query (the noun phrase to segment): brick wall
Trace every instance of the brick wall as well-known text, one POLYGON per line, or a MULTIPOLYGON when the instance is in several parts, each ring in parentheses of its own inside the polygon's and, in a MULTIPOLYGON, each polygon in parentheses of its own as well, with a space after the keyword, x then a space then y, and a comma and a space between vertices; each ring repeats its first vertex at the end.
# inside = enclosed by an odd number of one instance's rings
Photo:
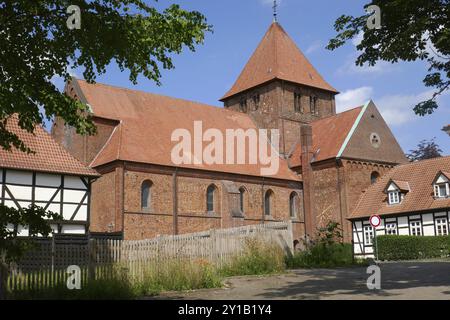
POLYGON ((61 118, 57 118, 54 122, 51 133, 52 137, 74 156, 76 158, 85 164, 90 164, 95 157, 108 140, 118 122, 99 118, 93 118, 98 132, 92 136, 82 136, 76 133, 76 130, 72 127, 66 126, 61 118))
POLYGON ((240 106, 241 99, 247 100, 247 108, 246 113, 250 115, 259 128, 272 129, 280 129, 280 150, 282 154, 288 154, 299 138, 300 127, 301 123, 308 123, 315 120, 335 114, 335 101, 334 94, 322 90, 299 85, 283 81, 276 80, 236 95, 224 101, 225 107, 237 111, 243 112, 240 106), (301 94, 301 104, 303 112, 295 112, 294 103, 294 93, 301 94), (310 105, 310 96, 316 96, 318 115, 311 114, 310 105), (259 95, 259 103, 256 104, 254 98, 259 95))
MULTIPOLYGON (((294 219, 294 234, 297 239, 304 236, 303 218, 303 203, 302 190, 287 185, 272 184, 257 182, 233 180, 228 177, 214 177, 206 178, 199 174, 192 176, 180 173, 177 178, 178 226, 178 233, 188 233, 207 230, 215 228, 227 228, 263 222, 263 195, 270 189, 274 193, 271 202, 271 216, 264 216, 265 221, 290 220, 289 199, 292 192, 297 192, 299 196, 298 217, 294 219), (214 213, 207 212, 206 203, 206 189, 212 184, 216 187, 214 207, 214 213), (239 192, 241 188, 245 188, 244 199, 244 211, 243 216, 235 216, 233 209, 239 209, 239 192)), ((112 223, 118 227, 124 219, 124 239, 137 239, 150 238, 161 235, 174 233, 173 196, 173 176, 170 171, 164 172, 152 172, 146 169, 145 164, 135 168, 125 168, 123 184, 124 188, 123 201, 124 215, 121 211, 121 167, 116 168, 112 171, 103 175, 99 180, 93 183, 92 209, 91 213, 92 219, 91 230, 97 232, 105 232, 109 231, 107 226, 112 223), (141 205, 141 186, 143 182, 148 180, 152 182, 151 194, 152 204, 149 210, 142 210, 141 205), (110 192, 113 185, 117 192, 110 192)))
POLYGON ((116 175, 115 171, 104 174, 94 182, 92 184, 90 220, 90 231, 95 232, 113 232, 120 231, 119 226, 116 226, 115 216, 116 208, 115 183, 116 179, 116 175))

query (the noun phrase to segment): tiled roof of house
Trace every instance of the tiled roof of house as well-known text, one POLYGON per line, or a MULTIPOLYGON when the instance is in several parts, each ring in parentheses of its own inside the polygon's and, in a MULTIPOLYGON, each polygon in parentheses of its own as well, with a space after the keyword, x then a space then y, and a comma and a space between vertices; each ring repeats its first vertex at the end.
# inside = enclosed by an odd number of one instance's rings
POLYGON ((424 211, 433 209, 450 208, 450 198, 439 199, 434 197, 433 182, 436 176, 441 171, 450 172, 450 156, 439 158, 421 161, 397 166, 388 172, 377 182, 368 188, 361 197, 356 207, 349 218, 352 219, 366 217, 376 214, 381 215, 388 215, 404 213, 424 211), (385 191, 386 186, 390 180, 397 181, 403 181, 408 183, 410 190, 405 196, 400 204, 393 205, 389 205, 387 201, 387 195, 385 191))
POLYGON ((0 148, 0 168, 7 168, 43 172, 60 173, 83 176, 100 176, 96 171, 87 167, 75 158, 54 140, 49 133, 44 130, 40 125, 36 127, 33 134, 21 129, 18 124, 18 116, 13 116, 7 120, 6 128, 17 135, 33 152, 29 154, 18 150, 13 147, 8 151, 0 148))
MULTIPOLYGON (((336 158, 341 148, 350 132, 358 117, 364 108, 361 106, 332 116, 315 121, 311 123, 313 138, 313 144, 312 149, 315 155, 313 161, 316 162, 332 158, 336 158)), ((299 141, 298 142, 289 158, 290 168, 301 166, 301 156, 302 148, 299 141)))
POLYGON ((398 188, 399 190, 408 192, 410 189, 409 182, 405 181, 397 180, 391 180, 398 188))
POLYGON ((318 88, 332 92, 337 93, 336 89, 329 85, 312 65, 280 25, 276 22, 272 24, 257 48, 232 87, 224 96, 221 100, 228 98, 236 94, 275 79, 279 79, 318 88))
POLYGON ((441 171, 441 173, 447 177, 447 179, 450 179, 450 172, 445 171, 441 171))
MULTIPOLYGON (((107 143, 91 163, 92 168, 118 160, 169 166, 176 166, 172 161, 171 155, 172 149, 177 143, 171 141, 172 133, 177 129, 187 129, 194 138, 194 121, 202 121, 203 132, 212 128, 217 129, 225 136, 226 129, 258 129, 248 115, 221 108, 184 100, 139 91, 99 84, 91 84, 75 79, 84 97, 91 107, 94 115, 103 118, 120 120, 120 124, 115 129, 107 143)), ((261 168, 267 168, 268 166, 248 164, 247 159, 246 164, 229 165, 225 164, 197 165, 182 164, 181 167, 254 176, 261 176, 261 168)), ((299 177, 288 168, 287 161, 280 158, 278 174, 269 177, 274 178, 300 181, 299 177)), ((209 143, 204 143, 202 147, 206 147, 209 143)))

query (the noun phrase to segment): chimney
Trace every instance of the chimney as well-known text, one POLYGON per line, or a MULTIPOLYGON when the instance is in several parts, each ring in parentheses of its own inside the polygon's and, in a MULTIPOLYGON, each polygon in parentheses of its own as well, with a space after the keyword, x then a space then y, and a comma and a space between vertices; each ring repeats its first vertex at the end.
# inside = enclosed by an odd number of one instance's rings
POLYGON ((312 147, 312 128, 310 124, 306 124, 301 126, 300 130, 301 140, 301 146, 302 150, 301 155, 302 175, 303 183, 304 207, 305 219, 305 226, 307 239, 313 239, 316 234, 316 217, 314 211, 314 189, 313 172, 311 164, 313 157, 314 153, 312 147))

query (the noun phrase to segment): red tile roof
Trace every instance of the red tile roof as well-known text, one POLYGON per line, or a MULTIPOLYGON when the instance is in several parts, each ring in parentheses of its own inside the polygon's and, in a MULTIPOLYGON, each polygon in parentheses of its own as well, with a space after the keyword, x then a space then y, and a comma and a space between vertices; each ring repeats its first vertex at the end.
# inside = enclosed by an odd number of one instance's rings
POLYGON ((336 89, 327 83, 312 65, 284 30, 278 23, 273 23, 246 65, 235 83, 229 91, 224 96, 221 100, 224 100, 238 93, 249 89, 274 79, 279 79, 318 88, 332 92, 337 93, 336 89))
POLYGON ((0 148, 0 167, 24 170, 44 172, 60 173, 83 176, 100 176, 96 171, 85 166, 55 141, 41 126, 37 126, 32 134, 20 128, 18 124, 18 117, 14 116, 7 120, 6 128, 17 135, 34 153, 29 154, 20 151, 12 147, 11 151, 7 151, 0 148))
POLYGON ((397 166, 385 174, 379 181, 368 188, 361 197, 355 209, 351 214, 350 219, 365 217, 375 214, 382 215, 387 215, 423 211, 434 209, 446 209, 450 208, 450 198, 440 199, 435 199, 434 196, 433 182, 437 174, 441 171, 450 171, 450 156, 416 162, 397 166), (408 182, 410 190, 405 196, 401 203, 397 205, 388 205, 387 200, 387 195, 384 191, 386 186, 390 180, 408 182))
MULTIPOLYGON (((398 188, 401 191, 409 192, 410 191, 410 187, 408 182, 406 181, 395 180, 391 180, 398 188)), ((385 188, 388 188, 390 183, 387 184, 389 185, 385 188)))
MULTIPOLYGON (((90 165, 96 167, 117 160, 129 161, 170 166, 174 166, 171 157, 172 148, 177 144, 171 141, 172 132, 177 129, 187 129, 193 138, 193 129, 194 121, 202 121, 203 127, 203 132, 210 128, 215 128, 221 131, 224 135, 227 129, 258 129, 250 117, 242 113, 211 106, 194 102, 101 84, 89 84, 85 81, 75 80, 85 98, 92 108, 94 115, 101 117, 120 120, 120 125, 116 127, 109 140, 90 165)), ((234 165, 218 164, 204 165, 182 165, 182 167, 255 176, 261 176, 260 169, 267 166, 244 164, 234 165)), ((278 174, 270 177, 275 178, 299 181, 299 177, 288 168, 287 161, 280 158, 280 165, 278 174)))
MULTIPOLYGON (((314 162, 316 162, 337 157, 340 150, 352 128, 358 117, 364 108, 361 106, 332 116, 315 121, 311 123, 313 138, 313 151, 315 154, 314 162)), ((301 166, 301 151, 302 149, 300 143, 298 142, 289 158, 290 167, 296 167, 301 166)))

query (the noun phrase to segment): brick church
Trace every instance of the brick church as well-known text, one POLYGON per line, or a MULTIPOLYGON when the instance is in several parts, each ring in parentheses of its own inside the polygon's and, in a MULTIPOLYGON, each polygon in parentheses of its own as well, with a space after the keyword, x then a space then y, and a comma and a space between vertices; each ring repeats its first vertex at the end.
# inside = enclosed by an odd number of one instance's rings
POLYGON ((391 168, 407 161, 401 148, 373 102, 336 114, 335 97, 338 93, 315 69, 280 25, 274 21, 230 90, 221 98, 224 108, 102 84, 89 84, 85 81, 74 79, 66 85, 66 94, 89 105, 97 128, 96 136, 81 136, 57 118, 51 133, 70 153, 86 165, 97 170, 101 175, 92 185, 91 207, 89 220, 91 232, 119 234, 126 239, 143 239, 165 234, 176 234, 262 223, 269 221, 292 221, 295 239, 300 241, 308 236, 313 237, 317 228, 331 220, 342 223, 346 241, 351 240, 351 225, 347 219, 365 189, 391 168), (204 129, 214 128, 224 132, 228 129, 278 129, 280 133, 279 150, 280 163, 278 173, 271 176, 261 176, 260 165, 245 164, 174 165, 171 159, 171 133, 180 127, 192 131, 194 121, 202 121, 204 129))

